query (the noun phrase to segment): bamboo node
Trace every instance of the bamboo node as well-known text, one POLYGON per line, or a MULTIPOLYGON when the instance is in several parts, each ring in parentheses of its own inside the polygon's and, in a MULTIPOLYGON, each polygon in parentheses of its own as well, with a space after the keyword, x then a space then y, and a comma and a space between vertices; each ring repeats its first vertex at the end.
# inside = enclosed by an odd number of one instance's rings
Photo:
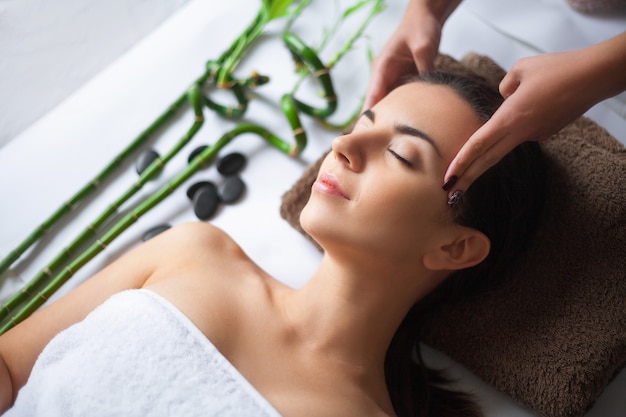
POLYGON ((44 274, 51 278, 52 277, 52 273, 50 269, 47 266, 43 271, 44 274))
POLYGON ((48 299, 48 297, 47 297, 43 294, 40 292, 38 293, 38 297, 39 297, 45 301, 49 300, 48 299))
POLYGON ((296 136, 297 136, 301 134, 305 133, 305 132, 304 128, 300 127, 297 127, 299 128, 293 130, 293 135, 296 136))
POLYGON ((330 103, 331 102, 336 102, 337 100, 337 99, 336 95, 326 96, 326 101, 330 103))
POLYGON ((98 239, 96 242, 102 249, 106 249, 107 247, 107 245, 102 242, 102 241, 98 239))
POLYGON ((326 75, 330 73, 330 68, 326 67, 317 71, 313 74, 315 78, 318 78, 324 75, 326 75))

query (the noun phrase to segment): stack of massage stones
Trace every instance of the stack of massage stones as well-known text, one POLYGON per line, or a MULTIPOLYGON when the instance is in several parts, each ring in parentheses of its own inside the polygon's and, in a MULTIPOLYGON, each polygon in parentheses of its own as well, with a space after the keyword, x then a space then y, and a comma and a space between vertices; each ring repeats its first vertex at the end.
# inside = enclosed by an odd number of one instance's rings
MULTIPOLYGON (((239 201, 245 192, 246 186, 239 175, 247 163, 246 157, 241 153, 233 152, 219 159, 217 163, 217 170, 221 175, 221 180, 217 183, 207 180, 203 180, 193 183, 186 191, 187 197, 191 200, 195 216, 202 221, 211 219, 223 204, 233 204, 239 201)), ((156 151, 149 149, 142 153, 136 161, 136 169, 139 175, 155 159, 160 156, 156 151)), ((142 237, 143 242, 170 228, 170 224, 161 224, 148 229, 142 237)), ((195 149, 189 156, 188 161, 190 162, 208 146, 204 145, 195 149)))

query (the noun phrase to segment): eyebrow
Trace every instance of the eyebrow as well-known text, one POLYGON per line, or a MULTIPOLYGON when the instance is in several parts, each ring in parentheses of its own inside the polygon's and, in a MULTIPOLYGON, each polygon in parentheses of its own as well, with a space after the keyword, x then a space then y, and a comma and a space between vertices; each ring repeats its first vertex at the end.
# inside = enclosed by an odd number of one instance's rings
MULTIPOLYGON (((435 142, 429 135, 422 131, 413 127, 403 124, 395 124, 395 130, 399 133, 408 135, 425 140, 427 142, 432 146, 439 157, 441 157, 441 154, 435 142)), ((367 109, 361 114, 374 122, 375 120, 375 113, 371 109, 367 109)))

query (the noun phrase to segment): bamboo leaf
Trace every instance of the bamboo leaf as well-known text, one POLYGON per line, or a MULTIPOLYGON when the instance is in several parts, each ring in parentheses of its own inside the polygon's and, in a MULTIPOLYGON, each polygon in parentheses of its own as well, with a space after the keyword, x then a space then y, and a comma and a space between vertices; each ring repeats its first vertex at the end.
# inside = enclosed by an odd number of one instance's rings
POLYGON ((345 10, 343 14, 344 19, 348 17, 355 12, 359 10, 368 3, 372 2, 370 1, 372 0, 361 0, 361 1, 345 10))
POLYGON ((365 19, 361 24, 352 37, 348 41, 340 51, 336 54, 334 58, 327 62, 327 68, 333 68, 337 61, 352 48, 353 44, 362 36, 364 31, 371 20, 378 14, 384 10, 385 6, 384 0, 362 0, 354 6, 346 11, 346 13, 352 13, 366 4, 373 4, 372 8, 365 19))
POLYGON ((368 46, 367 50, 367 54, 368 58, 370 64, 372 64, 374 59, 375 58, 373 48, 372 50, 371 46, 368 46))
POLYGON ((292 4, 294 0, 263 0, 263 6, 267 13, 266 17, 268 21, 278 18, 286 16, 288 13, 288 9, 292 4))

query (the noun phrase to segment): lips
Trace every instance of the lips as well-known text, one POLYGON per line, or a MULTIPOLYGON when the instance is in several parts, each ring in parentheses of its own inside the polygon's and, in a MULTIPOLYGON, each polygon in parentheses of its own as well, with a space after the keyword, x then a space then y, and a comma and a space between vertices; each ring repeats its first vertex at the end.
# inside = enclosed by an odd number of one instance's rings
POLYGON ((312 187, 315 190, 328 195, 339 197, 350 200, 341 187, 337 179, 333 174, 327 173, 323 173, 318 176, 312 187))

